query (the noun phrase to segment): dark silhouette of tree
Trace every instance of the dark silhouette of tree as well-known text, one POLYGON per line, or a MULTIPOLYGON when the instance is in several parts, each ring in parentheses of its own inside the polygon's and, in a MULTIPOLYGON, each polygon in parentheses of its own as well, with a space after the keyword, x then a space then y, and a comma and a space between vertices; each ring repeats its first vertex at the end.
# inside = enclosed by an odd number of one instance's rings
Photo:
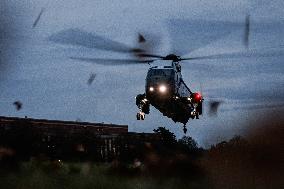
POLYGON ((211 150, 224 151, 230 151, 234 149, 234 150, 239 149, 237 150, 242 150, 243 148, 248 146, 248 142, 243 138, 240 136, 234 136, 233 138, 228 141, 223 141, 219 143, 214 146, 211 147, 211 150))
POLYGON ((180 149, 184 152, 186 153, 197 152, 199 150, 197 142, 191 137, 189 136, 183 136, 182 138, 178 140, 178 144, 180 149))
POLYGON ((174 134, 164 127, 158 127, 158 128, 153 130, 155 133, 160 135, 161 136, 161 140, 164 145, 168 145, 170 147, 174 147, 177 143, 176 136, 174 134))

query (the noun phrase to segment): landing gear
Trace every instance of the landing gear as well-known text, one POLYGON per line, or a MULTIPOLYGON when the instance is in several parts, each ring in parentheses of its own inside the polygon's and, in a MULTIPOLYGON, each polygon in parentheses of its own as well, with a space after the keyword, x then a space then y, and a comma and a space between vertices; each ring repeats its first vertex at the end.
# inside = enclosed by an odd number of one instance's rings
POLYGON ((136 96, 136 104, 139 109, 139 111, 136 115, 137 120, 144 120, 145 118, 145 114, 149 114, 150 110, 150 104, 148 100, 147 99, 145 94, 140 94, 136 96))
POLYGON ((196 119, 199 119, 199 112, 196 112, 196 119))
POLYGON ((187 132, 187 129, 185 123, 183 127, 184 134, 188 133, 187 132))
POLYGON ((190 104, 192 109, 191 110, 191 114, 190 112, 191 116, 192 119, 196 118, 194 119, 199 119, 199 115, 202 115, 202 105, 203 99, 199 100, 201 101, 196 102, 191 99, 193 98, 190 98, 189 103, 190 104))
POLYGON ((144 120, 145 118, 145 113, 143 112, 138 112, 136 115, 137 120, 144 120))
POLYGON ((191 112, 191 118, 194 119, 194 118, 199 119, 199 112, 195 106, 194 106, 193 110, 191 112))

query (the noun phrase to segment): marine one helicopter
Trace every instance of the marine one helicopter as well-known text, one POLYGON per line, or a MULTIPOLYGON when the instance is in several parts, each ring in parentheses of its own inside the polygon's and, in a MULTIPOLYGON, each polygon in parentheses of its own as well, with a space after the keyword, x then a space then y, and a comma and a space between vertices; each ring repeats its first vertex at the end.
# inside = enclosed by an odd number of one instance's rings
MULTIPOLYGON (((154 66, 149 68, 146 79, 145 92, 144 94, 140 94, 136 96, 136 104, 139 109, 139 111, 136 116, 137 120, 145 120, 145 114, 149 114, 150 110, 150 105, 154 106, 157 109, 165 116, 169 117, 175 122, 180 122, 184 124, 183 130, 185 134, 187 131, 186 124, 190 118, 195 119, 199 119, 199 117, 202 113, 202 106, 203 98, 201 94, 196 92, 194 94, 185 83, 183 80, 181 72, 181 67, 179 63, 180 61, 185 60, 174 54, 170 54, 164 57, 157 57, 164 61, 162 62, 168 61, 172 64, 169 66, 161 66, 163 67, 154 66)), ((146 56, 151 56, 149 55, 143 55, 146 56)))
MULTIPOLYGON (((136 96, 136 104, 140 110, 136 115, 137 120, 144 120, 146 114, 149 114, 151 105, 160 111, 164 115, 170 118, 175 122, 183 123, 183 130, 186 134, 186 123, 191 119, 199 119, 199 116, 203 114, 203 103, 204 99, 202 93, 192 92, 188 86, 185 83, 182 77, 180 63, 184 61, 193 60, 215 59, 226 58, 261 56, 271 56, 255 52, 254 49, 248 49, 249 36, 250 32, 250 24, 249 15, 247 15, 245 23, 245 29, 243 41, 244 45, 247 47, 244 51, 209 55, 193 57, 183 58, 175 54, 169 54, 166 56, 157 55, 151 50, 156 48, 156 36, 151 40, 139 33, 138 38, 138 47, 132 48, 124 44, 105 38, 93 33, 89 33, 78 29, 70 29, 59 32, 50 36, 49 40, 60 44, 71 45, 123 53, 128 53, 135 57, 134 59, 111 59, 99 58, 77 57, 69 57, 74 60, 84 61, 97 64, 109 65, 115 65, 144 64, 159 63, 159 66, 151 66, 148 71, 146 78, 145 93, 136 96), (168 66, 164 64, 168 62, 168 66)), ((201 27, 197 28, 208 35, 204 38, 199 36, 192 41, 205 45, 225 35, 227 33, 224 29, 226 25, 230 26, 231 24, 214 22, 213 24, 209 22, 205 22, 201 27), (203 25, 209 25, 208 29, 206 32, 203 25), (214 36, 212 40, 208 36, 214 36), (214 29, 214 25, 216 25, 216 32, 214 29)), ((212 104, 213 109, 217 109, 217 108, 221 102, 215 101, 212 104)), ((179 44, 184 41, 181 37, 181 41, 173 40, 179 44)), ((240 26, 238 24, 235 28, 240 26)), ((197 22, 199 25, 200 21, 197 22)))

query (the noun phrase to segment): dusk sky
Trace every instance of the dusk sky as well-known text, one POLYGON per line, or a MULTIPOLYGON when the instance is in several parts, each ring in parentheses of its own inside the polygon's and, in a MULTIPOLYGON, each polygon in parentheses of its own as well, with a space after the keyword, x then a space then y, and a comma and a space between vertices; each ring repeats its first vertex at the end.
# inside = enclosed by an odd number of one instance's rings
POLYGON ((155 53, 165 55, 174 51, 186 57, 242 51, 246 50, 242 43, 246 13, 250 14, 251 22, 250 43, 249 48, 255 50, 257 56, 238 58, 182 62, 182 72, 184 80, 193 91, 199 91, 201 83, 205 100, 205 114, 198 120, 190 120, 188 124, 188 135, 192 136, 200 145, 207 146, 236 135, 245 135, 250 123, 262 115, 268 113, 273 113, 275 105, 284 108, 284 66, 283 62, 284 52, 284 2, 280 0, 271 1, 259 0, 250 1, 246 0, 188 0, 178 1, 168 0, 147 1, 73 0, 1 0, 0 35, 0 115, 22 117, 27 116, 32 118, 97 122, 101 122, 128 125, 130 131, 141 132, 151 132, 159 126, 164 126, 179 137, 183 137, 182 124, 174 122, 152 107, 145 121, 136 121, 137 108, 135 104, 135 96, 144 92, 145 78, 149 65, 133 65, 107 66, 70 59, 69 57, 108 58, 134 58, 130 55, 110 52, 93 48, 59 44, 49 40, 50 37, 68 29, 76 29, 92 33, 124 44, 135 48, 138 32, 156 39, 155 53), (209 99, 219 99, 224 101, 216 117, 208 116, 207 109, 209 99), (215 23, 221 21, 231 22, 229 26, 224 26, 214 29, 205 24, 202 30, 198 30, 195 24, 202 23, 215 23), (204 45, 202 40, 206 37, 210 38, 215 32, 220 35, 216 41, 204 45), (18 100, 23 103, 23 108, 17 112, 12 103, 18 100), (87 82, 92 72, 98 75, 90 86, 87 82), (31 27, 43 7, 44 10, 35 28, 31 27))

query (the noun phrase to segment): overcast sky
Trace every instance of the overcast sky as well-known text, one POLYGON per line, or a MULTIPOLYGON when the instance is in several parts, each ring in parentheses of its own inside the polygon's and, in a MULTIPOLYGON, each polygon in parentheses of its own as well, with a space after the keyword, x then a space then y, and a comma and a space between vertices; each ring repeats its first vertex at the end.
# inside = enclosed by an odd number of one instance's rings
MULTIPOLYGON (((156 51, 163 54, 170 53, 173 48, 172 41, 183 39, 182 34, 188 41, 188 50, 204 33, 195 31, 189 24, 194 20, 227 21, 243 23, 246 15, 250 13, 252 26, 250 42, 250 48, 262 48, 262 52, 277 50, 284 46, 284 5, 282 0, 271 1, 221 0, 196 0, 172 1, 159 0, 153 1, 67 0, 50 1, 44 0, 1 0, 0 5, 1 13, 0 42, 0 114, 4 116, 13 116, 49 119, 72 120, 79 119, 83 121, 128 124, 130 131, 145 132, 150 132, 158 126, 165 126, 179 137, 183 136, 181 124, 175 123, 151 107, 151 112, 143 123, 136 120, 135 115, 137 111, 134 98, 138 93, 143 93, 148 65, 110 66, 104 66, 69 59, 70 56, 87 57, 120 58, 132 58, 128 55, 80 47, 56 44, 48 40, 50 36, 67 29, 78 29, 94 33, 133 47, 138 33, 151 33, 155 36, 159 36, 159 44, 156 51), (16 111, 12 104, 16 100, 24 102, 22 111, 16 111), (86 84, 91 73, 96 73, 97 77, 91 87, 86 84), (34 22, 43 7, 44 11, 36 27, 32 28, 34 22), (182 31, 175 36, 173 30, 182 31)), ((263 104, 283 104, 284 73, 283 56, 274 57, 263 57, 215 60, 184 63, 182 72, 184 79, 193 90, 199 90, 202 82, 206 106, 209 98, 217 98, 225 101, 217 117, 210 117, 207 113, 198 120, 193 120, 188 123, 189 133, 200 145, 206 146, 221 140, 240 134, 244 135, 248 126, 245 122, 272 109, 263 108, 263 104)), ((239 29, 235 28, 232 33, 213 43, 205 44, 195 52, 186 52, 182 46, 183 53, 187 54, 204 55, 223 52, 242 50, 242 39, 243 29, 241 24, 239 29)))

